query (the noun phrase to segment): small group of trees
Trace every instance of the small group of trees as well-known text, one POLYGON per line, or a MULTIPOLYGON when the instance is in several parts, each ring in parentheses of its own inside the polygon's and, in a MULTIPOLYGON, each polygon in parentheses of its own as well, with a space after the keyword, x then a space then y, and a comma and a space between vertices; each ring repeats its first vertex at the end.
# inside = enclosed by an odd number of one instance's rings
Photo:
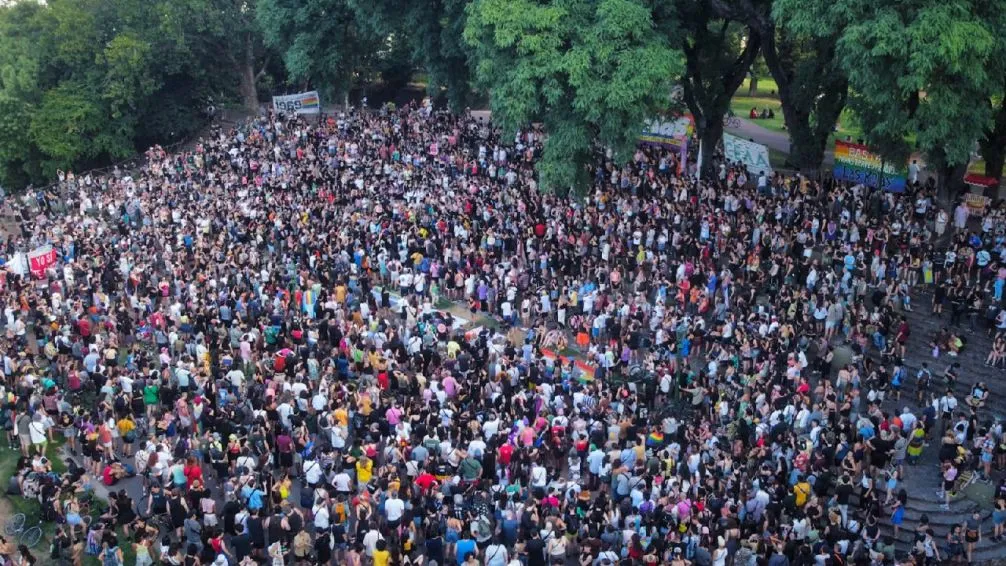
POLYGON ((152 144, 181 139, 198 128, 208 100, 228 100, 256 110, 262 94, 279 90, 318 89, 328 101, 346 102, 350 92, 377 81, 393 89, 403 86, 421 69, 431 92, 459 110, 472 102, 477 92, 488 96, 496 121, 511 130, 531 122, 542 123, 549 134, 539 167, 542 187, 556 191, 585 185, 594 148, 603 144, 623 158, 632 150, 643 119, 656 113, 685 109, 693 115, 703 147, 718 143, 729 102, 755 63, 775 80, 791 145, 790 163, 811 174, 821 167, 828 139, 842 110, 852 108, 868 142, 892 162, 920 150, 947 179, 959 177, 978 145, 992 177, 1000 177, 1006 145, 1006 0, 47 0, 19 0, 0 8, 0 183, 15 186, 50 178, 56 169, 108 163, 152 144), (671 90, 682 92, 678 102, 670 101, 671 90))
MULTIPOLYGON (((977 142, 981 147, 988 175, 1000 178, 1006 146, 1006 2, 999 0, 688 0, 545 0, 527 2, 537 11, 562 13, 546 37, 576 36, 573 30, 601 14, 617 14, 614 19, 634 24, 618 42, 627 66, 653 67, 646 57, 658 51, 668 60, 659 66, 673 76, 642 74, 632 86, 641 99, 629 109, 622 104, 625 96, 610 104, 604 97, 594 100, 591 116, 576 116, 562 130, 588 129, 599 142, 615 148, 631 148, 633 131, 619 126, 636 120, 641 109, 666 107, 669 80, 681 84, 685 109, 694 116, 700 140, 707 148, 720 140, 730 100, 759 56, 776 84, 791 145, 790 163, 812 175, 822 166, 827 140, 846 105, 856 113, 866 140, 888 160, 904 162, 912 151, 921 151, 946 180, 962 177, 977 142)), ((596 75, 593 85, 564 83, 549 75, 527 74, 521 63, 533 63, 541 54, 513 37, 528 25, 527 10, 502 11, 499 0, 476 0, 470 5, 466 39, 473 48, 478 84, 492 92, 491 105, 498 115, 546 122, 553 113, 569 117, 568 103, 578 100, 585 90, 612 90, 608 75, 596 75), (552 95, 557 105, 542 97, 544 86, 563 90, 552 95), (526 85, 521 89, 507 88, 518 79, 526 85), (506 66, 493 62, 508 57, 506 66)), ((546 148, 543 172, 560 168, 548 156, 567 160, 584 154, 546 148)), ((564 164, 565 177, 548 176, 546 186, 560 189, 575 183, 575 168, 564 164)), ((575 40, 558 42, 552 49, 565 58, 583 49, 575 40)), ((603 52, 590 56, 585 64, 605 64, 603 52)), ((548 142, 568 145, 568 135, 548 142)))

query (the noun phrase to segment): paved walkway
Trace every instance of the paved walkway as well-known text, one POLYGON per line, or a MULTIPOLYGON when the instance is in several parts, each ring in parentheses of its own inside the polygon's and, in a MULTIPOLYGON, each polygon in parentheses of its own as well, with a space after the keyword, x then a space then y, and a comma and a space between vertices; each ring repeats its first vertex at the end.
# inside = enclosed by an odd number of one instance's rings
MULTIPOLYGON (((788 134, 768 129, 758 124, 754 121, 738 117, 740 124, 736 127, 727 127, 726 131, 731 134, 740 137, 762 144, 770 148, 783 153, 789 154, 791 149, 791 143, 788 134)), ((828 165, 832 164, 834 160, 834 155, 832 147, 826 147, 823 164, 828 165)))

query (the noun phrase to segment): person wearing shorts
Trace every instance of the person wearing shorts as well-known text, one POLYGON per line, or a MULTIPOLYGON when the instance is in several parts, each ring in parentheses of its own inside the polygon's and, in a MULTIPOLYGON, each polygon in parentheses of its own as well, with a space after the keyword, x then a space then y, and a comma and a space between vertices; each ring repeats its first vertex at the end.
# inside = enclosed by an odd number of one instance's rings
POLYGON ((1004 530, 1006 530, 1006 498, 1001 497, 996 500, 992 515, 993 527, 993 531, 992 540, 996 542, 1002 541, 1004 538, 1004 530))

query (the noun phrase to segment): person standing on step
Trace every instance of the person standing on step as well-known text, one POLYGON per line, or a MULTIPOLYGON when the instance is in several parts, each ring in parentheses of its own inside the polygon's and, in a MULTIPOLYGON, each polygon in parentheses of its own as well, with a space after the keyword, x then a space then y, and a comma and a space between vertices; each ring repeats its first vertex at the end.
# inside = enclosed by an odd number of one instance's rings
POLYGON ((977 508, 972 511, 971 516, 965 520, 964 524, 966 547, 966 558, 969 563, 973 563, 973 555, 975 547, 980 542, 982 537, 981 532, 981 511, 977 508))

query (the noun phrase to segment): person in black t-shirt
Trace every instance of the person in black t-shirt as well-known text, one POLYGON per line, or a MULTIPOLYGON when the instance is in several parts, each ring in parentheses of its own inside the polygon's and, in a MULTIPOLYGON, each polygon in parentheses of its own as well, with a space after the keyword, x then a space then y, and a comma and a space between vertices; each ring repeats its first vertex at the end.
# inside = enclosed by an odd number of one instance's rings
POLYGON ((250 536, 244 529, 243 525, 238 524, 234 527, 236 535, 230 539, 230 545, 234 554, 235 561, 239 562, 251 554, 252 548, 252 544, 250 536))
POLYGON ((547 562, 545 558, 545 544, 542 540, 536 524, 530 528, 531 536, 525 547, 525 551, 527 555, 527 559, 526 566, 546 566, 547 562))

